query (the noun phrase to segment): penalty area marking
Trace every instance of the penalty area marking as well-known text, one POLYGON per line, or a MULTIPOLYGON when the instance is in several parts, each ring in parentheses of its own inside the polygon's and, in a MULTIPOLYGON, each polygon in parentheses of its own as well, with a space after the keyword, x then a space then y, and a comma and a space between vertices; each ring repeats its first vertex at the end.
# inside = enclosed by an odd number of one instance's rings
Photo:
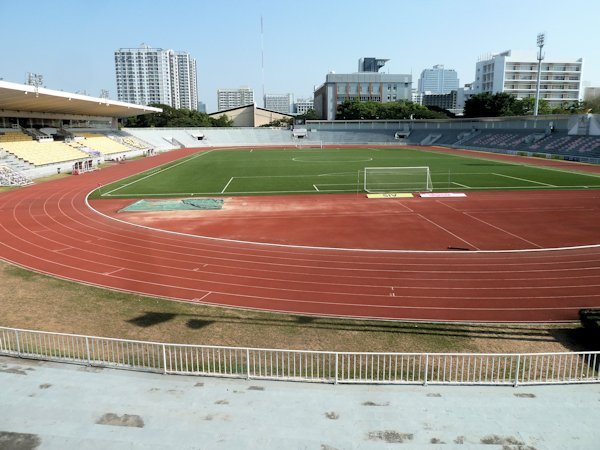
POLYGON ((234 179, 234 177, 231 177, 230 179, 222 190, 221 193, 224 193, 228 187, 234 179))
POLYGON ((316 159, 297 157, 292 157, 292 161, 296 162, 309 163, 351 163, 370 162, 374 159, 371 157, 365 159, 361 159, 345 160, 344 159, 338 160, 326 160, 315 158, 316 159))
MULTIPOLYGON (((178 166, 186 163, 192 160, 210 153, 214 150, 209 150, 204 152, 198 153, 179 162, 160 169, 155 171, 156 168, 150 169, 152 171, 147 175, 131 182, 120 186, 101 195, 101 197, 107 196, 110 197, 112 193, 151 177, 168 170, 178 166)), ((165 164, 170 164, 169 162, 165 164)))
POLYGON ((513 179, 541 185, 544 185, 550 187, 556 187, 558 186, 554 185, 546 183, 533 180, 506 175, 502 174, 495 173, 491 173, 491 175, 513 179))

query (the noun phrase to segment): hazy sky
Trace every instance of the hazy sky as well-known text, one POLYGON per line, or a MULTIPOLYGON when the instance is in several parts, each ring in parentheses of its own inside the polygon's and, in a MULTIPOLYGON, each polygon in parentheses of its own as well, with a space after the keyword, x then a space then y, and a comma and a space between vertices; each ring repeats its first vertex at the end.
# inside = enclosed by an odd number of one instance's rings
POLYGON ((72 92, 85 91, 88 95, 99 96, 102 89, 107 89, 111 99, 117 99, 113 51, 121 48, 138 47, 143 43, 154 47, 188 52, 197 60, 199 99, 207 104, 209 112, 216 110, 216 89, 248 86, 254 89, 257 105, 262 106, 263 81, 262 56, 264 47, 264 84, 266 93, 291 93, 297 98, 312 97, 314 87, 323 83, 328 72, 347 73, 356 72, 359 57, 390 58, 382 71, 393 73, 413 73, 413 88, 422 70, 439 63, 457 71, 461 86, 474 80, 475 62, 481 55, 510 49, 536 51, 536 33, 546 31, 545 59, 584 58, 583 81, 600 87, 600 2, 596 0, 572 0, 565 2, 550 0, 412 0, 328 0, 275 1, 271 0, 173 0, 168 2, 131 0, 31 0, 25 4, 14 0, 0 0, 2 55, 0 59, 0 79, 24 84, 28 72, 43 74, 46 88, 72 92), (264 29, 261 41, 261 15, 264 29))

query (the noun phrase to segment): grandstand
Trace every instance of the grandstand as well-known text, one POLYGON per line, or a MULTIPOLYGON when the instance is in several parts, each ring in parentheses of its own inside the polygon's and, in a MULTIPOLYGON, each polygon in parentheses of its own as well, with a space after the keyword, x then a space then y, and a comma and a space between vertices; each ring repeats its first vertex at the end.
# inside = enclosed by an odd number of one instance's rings
POLYGON ((152 150, 148 145, 128 135, 120 136, 116 126, 120 118, 160 111, 160 109, 59 91, 7 82, 0 80, 0 163, 3 167, 0 178, 2 185, 15 185, 17 179, 29 180, 58 173, 80 173, 94 168, 108 160, 149 154, 152 150))

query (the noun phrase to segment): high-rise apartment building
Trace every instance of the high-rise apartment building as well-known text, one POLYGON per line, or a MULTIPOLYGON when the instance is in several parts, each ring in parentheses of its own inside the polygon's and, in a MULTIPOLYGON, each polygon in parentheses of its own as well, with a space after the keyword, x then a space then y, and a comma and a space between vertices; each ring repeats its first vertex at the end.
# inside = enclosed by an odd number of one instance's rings
POLYGON ((422 93, 437 94, 445 94, 450 92, 459 88, 459 79, 456 71, 452 69, 445 69, 443 65, 434 65, 433 68, 423 70, 418 81, 418 92, 422 93))
MULTIPOLYGON (((509 50, 501 53, 488 55, 480 58, 476 65, 475 80, 473 84, 474 93, 490 92, 491 93, 506 92, 518 98, 535 97, 537 80, 538 61, 534 55, 516 54, 509 50)), ((582 72, 583 58, 568 60, 555 60, 543 59, 541 65, 540 98, 545 99, 551 107, 557 107, 577 101, 581 99, 582 72)))
POLYGON ((293 98, 292 94, 265 94, 264 99, 264 105, 265 109, 272 111, 279 112, 285 114, 290 114, 292 111, 293 102, 293 98))
POLYGON ((155 103, 165 104, 175 108, 183 108, 195 110, 198 102, 196 60, 185 52, 180 52, 169 49, 157 49, 144 45, 139 48, 121 48, 115 52, 115 64, 117 87, 117 96, 119 101, 144 105, 155 103))
POLYGON ((254 104, 254 93, 253 89, 246 87, 242 87, 238 89, 217 89, 217 103, 218 111, 222 111, 252 104, 254 104))

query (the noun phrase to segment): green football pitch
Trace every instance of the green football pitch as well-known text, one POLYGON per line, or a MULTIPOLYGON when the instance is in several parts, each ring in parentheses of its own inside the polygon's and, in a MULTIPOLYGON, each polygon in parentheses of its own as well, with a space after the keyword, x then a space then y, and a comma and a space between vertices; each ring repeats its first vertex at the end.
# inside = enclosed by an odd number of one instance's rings
MULTIPOLYGON (((407 148, 295 149, 241 149, 204 151, 102 187, 92 197, 114 198, 204 196, 345 193, 364 192, 364 167, 429 167, 434 192, 487 190, 576 189, 600 189, 600 175, 588 174, 561 169, 541 167, 525 164, 502 162, 481 157, 467 157, 407 148)), ((423 175, 417 175, 407 190, 418 191, 426 189, 423 175)), ((401 170, 397 176, 404 176, 401 170)))

